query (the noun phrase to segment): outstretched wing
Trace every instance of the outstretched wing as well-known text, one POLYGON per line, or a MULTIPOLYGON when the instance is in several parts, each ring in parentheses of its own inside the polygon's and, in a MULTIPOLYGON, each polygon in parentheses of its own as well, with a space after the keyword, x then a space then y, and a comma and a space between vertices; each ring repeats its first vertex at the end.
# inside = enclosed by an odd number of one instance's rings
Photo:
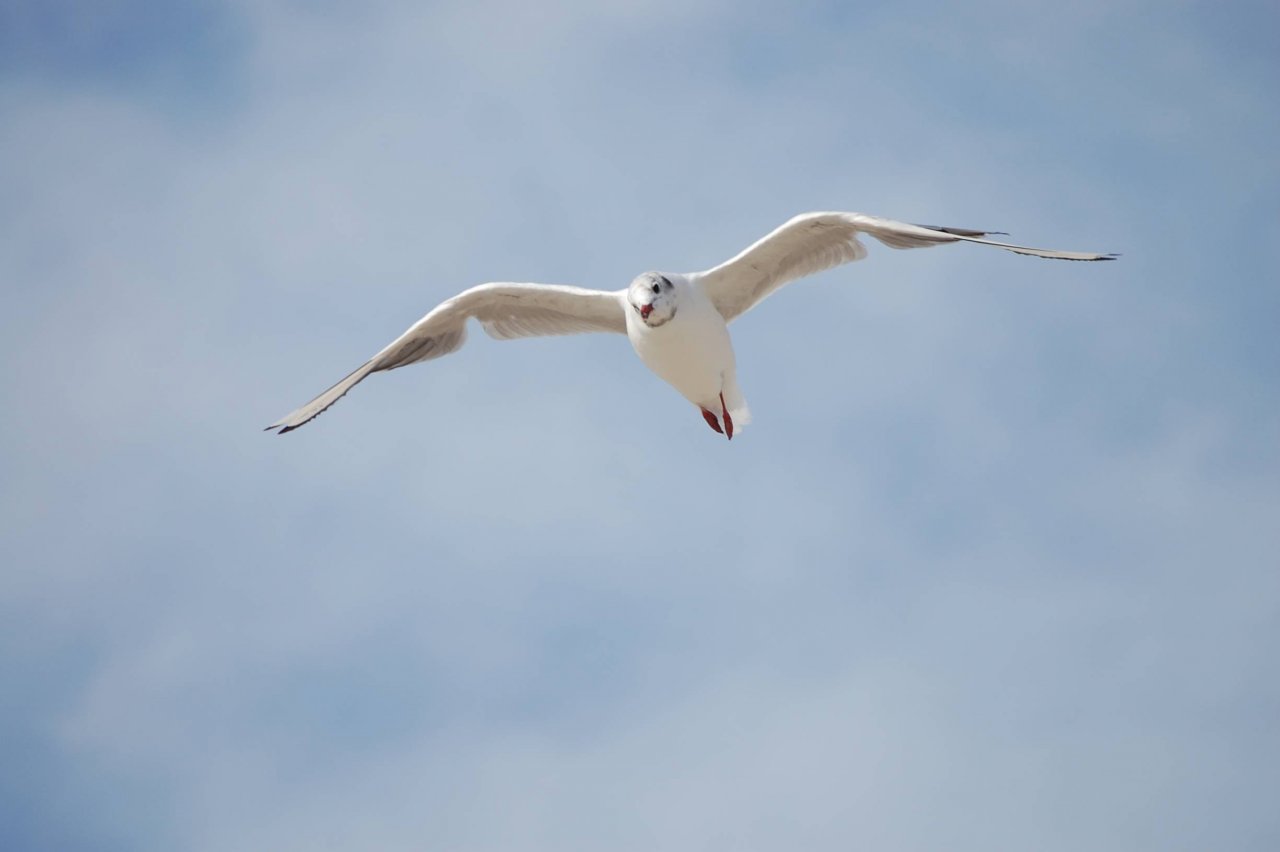
POLYGON ((963 241, 992 246, 1021 254, 1054 259, 1094 261, 1115 259, 1116 255, 1039 249, 984 239, 990 232, 967 229, 915 225, 857 213, 817 212, 798 215, 731 259, 696 276, 725 320, 730 321, 749 310, 773 292, 790 281, 865 257, 866 249, 857 238, 859 233, 869 234, 890 247, 899 249, 927 247, 963 241))
POLYGON ((490 336, 499 339, 595 332, 626 332, 623 293, 592 290, 566 286, 523 283, 490 283, 474 287, 440 304, 367 362, 317 397, 266 428, 284 434, 308 422, 329 407, 369 374, 439 357, 459 349, 465 341, 467 319, 475 317, 490 336))

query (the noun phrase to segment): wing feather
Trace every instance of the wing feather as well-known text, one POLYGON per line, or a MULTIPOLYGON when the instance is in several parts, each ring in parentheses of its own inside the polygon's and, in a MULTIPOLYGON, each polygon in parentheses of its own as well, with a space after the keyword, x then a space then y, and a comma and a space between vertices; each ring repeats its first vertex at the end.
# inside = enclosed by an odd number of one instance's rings
POLYGON ((440 357, 459 349, 466 340, 466 320, 475 317, 490 336, 501 340, 535 336, 562 335, 589 332, 626 333, 623 292, 610 292, 565 286, 522 283, 490 283, 471 288, 440 304, 358 369, 318 396, 266 428, 284 434, 314 419, 370 374, 440 357))
POLYGON ((1068 260, 1112 260, 1116 255, 1041 249, 984 239, 989 234, 1000 233, 961 228, 922 226, 857 213, 817 212, 796 216, 731 259, 696 276, 726 321, 735 319, 790 281, 865 257, 867 251, 857 236, 864 233, 895 249, 922 248, 963 241, 992 246, 1025 255, 1068 260))

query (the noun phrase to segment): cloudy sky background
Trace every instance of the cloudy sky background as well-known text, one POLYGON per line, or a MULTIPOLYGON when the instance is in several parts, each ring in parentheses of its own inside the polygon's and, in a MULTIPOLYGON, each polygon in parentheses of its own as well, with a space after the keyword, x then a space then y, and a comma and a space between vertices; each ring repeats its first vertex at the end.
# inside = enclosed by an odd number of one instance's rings
POLYGON ((0 847, 9 850, 1275 849, 1279 844, 1280 444, 1278 8, 1272 2, 868 3, 189 2, 4 0, 0 17, 0 847), (967 246, 900 253, 873 243, 869 259, 790 288, 734 325, 742 381, 757 421, 729 445, 636 360, 621 337, 494 342, 480 334, 451 359, 375 377, 306 429, 279 439, 259 429, 341 377, 441 299, 482 280, 536 280, 617 289, 643 269, 706 269, 799 211, 850 209, 920 221, 1008 230, 1027 244, 1125 253, 1114 264, 1056 264, 967 246))

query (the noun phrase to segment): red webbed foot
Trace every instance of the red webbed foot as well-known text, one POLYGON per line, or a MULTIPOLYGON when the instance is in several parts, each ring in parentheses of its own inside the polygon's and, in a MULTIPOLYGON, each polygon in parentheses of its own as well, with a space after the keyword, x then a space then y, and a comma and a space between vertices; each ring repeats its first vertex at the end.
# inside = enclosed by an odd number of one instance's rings
POLYGON ((723 431, 715 414, 704 408, 701 411, 705 421, 716 433, 723 434, 723 431))

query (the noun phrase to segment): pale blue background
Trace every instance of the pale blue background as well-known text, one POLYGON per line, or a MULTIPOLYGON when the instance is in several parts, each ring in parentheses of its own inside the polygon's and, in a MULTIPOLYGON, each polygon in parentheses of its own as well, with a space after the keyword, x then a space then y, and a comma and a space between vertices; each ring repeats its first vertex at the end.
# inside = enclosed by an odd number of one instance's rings
POLYGON ((1280 847, 1280 477, 1280 229, 1280 12, 1274 2, 854 3, 651 0, 630 3, 6 1, 0 7, 0 849, 21 850, 1270 850, 1280 847), (966 246, 898 253, 873 243, 869 260, 788 289, 734 326, 742 381, 757 421, 729 445, 641 365, 620 337, 494 343, 481 334, 449 360, 375 377, 305 430, 279 439, 259 430, 349 371, 441 299, 482 280, 544 280, 618 289, 643 269, 696 270, 721 261, 796 212, 852 209, 924 222, 1005 229, 1030 244, 1125 253, 1117 264, 1057 264, 966 246))

